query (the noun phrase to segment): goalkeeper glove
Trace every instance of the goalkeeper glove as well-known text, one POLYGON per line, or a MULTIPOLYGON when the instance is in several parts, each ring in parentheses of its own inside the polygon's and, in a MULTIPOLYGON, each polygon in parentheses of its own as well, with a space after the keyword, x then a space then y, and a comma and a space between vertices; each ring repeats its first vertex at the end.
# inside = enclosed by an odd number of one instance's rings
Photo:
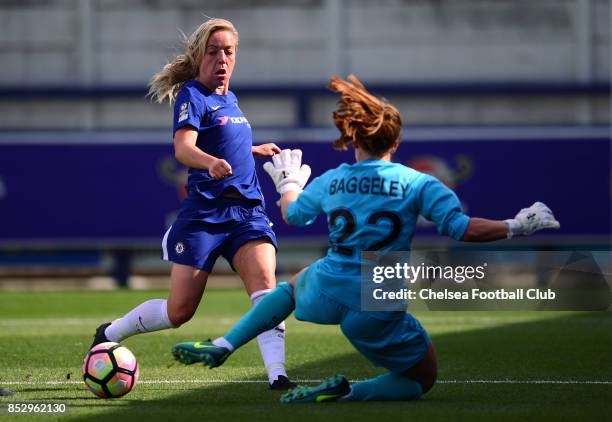
POLYGON ((525 235, 530 235, 539 230, 549 228, 556 229, 560 229, 560 224, 555 218, 551 210, 544 204, 540 202, 535 202, 531 207, 522 209, 513 219, 504 220, 508 225, 508 233, 507 237, 511 238, 515 236, 525 235))
POLYGON ((273 181, 279 194, 283 194, 289 191, 294 191, 301 192, 308 180, 311 174, 311 169, 307 164, 301 165, 302 151, 298 149, 291 150, 286 148, 280 152, 282 153, 272 156, 272 162, 266 162, 263 167, 265 171, 269 174, 273 181))

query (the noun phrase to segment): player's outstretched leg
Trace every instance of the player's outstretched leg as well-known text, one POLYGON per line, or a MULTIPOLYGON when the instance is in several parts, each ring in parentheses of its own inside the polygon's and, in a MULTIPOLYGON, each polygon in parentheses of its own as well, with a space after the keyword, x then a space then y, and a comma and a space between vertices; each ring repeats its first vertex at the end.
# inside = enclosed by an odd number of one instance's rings
POLYGON ((391 372, 366 380, 351 384, 352 389, 350 394, 343 399, 345 400, 358 401, 379 401, 402 400, 416 400, 426 393, 434 386, 437 376, 437 361, 433 345, 430 343, 427 351, 424 357, 418 363, 407 370, 400 373, 391 372))
POLYGON ((174 328, 168 316, 167 304, 167 300, 163 299, 152 299, 139 305, 122 317, 110 323, 105 323, 97 327, 93 342, 90 348, 101 343, 110 341, 115 342, 119 342, 133 335, 143 333, 156 331, 165 329, 174 328))
POLYGON ((352 384, 352 392, 344 399, 354 401, 381 401, 404 400, 412 400, 419 399, 423 393, 422 385, 413 379, 394 373, 387 373, 374 378, 352 384))
POLYGON ((281 397, 280 402, 285 403, 315 403, 342 401, 380 401, 403 400, 414 400, 420 398, 423 392, 421 385, 415 380, 393 373, 388 373, 371 379, 351 384, 343 375, 336 375, 325 380, 317 386, 313 387, 301 386, 293 389, 281 397))
POLYGON ((212 368, 221 365, 233 351, 255 338, 259 334, 275 327, 293 312, 295 305, 293 298, 293 290, 289 283, 281 283, 245 314, 231 329, 225 336, 214 340, 179 343, 173 347, 172 352, 175 359, 185 364, 190 364, 201 362, 212 368))
POLYGON ((347 378, 342 375, 336 375, 325 380, 319 385, 314 387, 302 386, 296 387, 285 394, 280 398, 281 403, 312 403, 333 402, 341 400, 350 395, 351 391, 351 386, 347 378))

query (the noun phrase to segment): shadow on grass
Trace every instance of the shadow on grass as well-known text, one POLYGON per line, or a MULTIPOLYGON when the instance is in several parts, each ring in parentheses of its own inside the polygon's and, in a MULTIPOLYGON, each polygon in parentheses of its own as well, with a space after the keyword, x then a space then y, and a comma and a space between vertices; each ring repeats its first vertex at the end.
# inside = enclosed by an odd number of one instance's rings
MULTIPOLYGON (((319 405, 282 405, 277 401, 281 393, 269 391, 265 383, 215 383, 211 384, 193 384, 193 389, 175 385, 176 394, 153 400, 132 400, 127 404, 95 413, 93 406, 91 415, 75 416, 72 420, 87 421, 132 420, 201 420, 205 421, 262 420, 266 421, 363 420, 383 422, 405 419, 415 420, 482 419, 508 420, 525 419, 602 419, 612 411, 612 385, 572 384, 492 384, 440 383, 421 400, 412 402, 343 403, 319 405)), ((437 349, 440 369, 439 380, 457 380, 611 380, 612 372, 612 326, 609 312, 565 315, 527 322, 431 336, 437 349)), ((356 353, 347 353, 327 360, 323 359, 288 369, 293 379, 318 379, 340 372, 352 379, 363 379, 382 372, 356 353)), ((198 367, 192 367, 194 377, 205 378, 207 374, 198 367)), ((301 353, 289 348, 288 353, 301 353)), ((222 366, 214 371, 224 371, 222 366)), ((173 389, 171 384, 164 391, 173 389)))
POLYGON ((38 387, 32 388, 28 387, 22 388, 21 387, 20 392, 25 393, 46 392, 54 392, 71 389, 71 387, 62 387, 54 386, 52 387, 38 387))

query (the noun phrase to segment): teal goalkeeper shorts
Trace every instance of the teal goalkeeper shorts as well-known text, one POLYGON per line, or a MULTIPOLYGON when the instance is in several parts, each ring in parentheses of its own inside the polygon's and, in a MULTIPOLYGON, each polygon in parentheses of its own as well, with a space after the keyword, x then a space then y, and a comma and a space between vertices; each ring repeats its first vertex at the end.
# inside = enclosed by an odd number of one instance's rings
POLYGON ((301 274, 297 280, 295 292, 296 307, 294 313, 296 319, 319 324, 327 324, 340 325, 342 332, 357 350, 376 366, 381 366, 395 373, 401 373, 409 369, 423 359, 428 349, 430 340, 428 334, 418 321, 408 312, 403 319, 387 320, 372 317, 370 313, 353 310, 323 294, 318 286, 324 281, 312 265, 301 274))

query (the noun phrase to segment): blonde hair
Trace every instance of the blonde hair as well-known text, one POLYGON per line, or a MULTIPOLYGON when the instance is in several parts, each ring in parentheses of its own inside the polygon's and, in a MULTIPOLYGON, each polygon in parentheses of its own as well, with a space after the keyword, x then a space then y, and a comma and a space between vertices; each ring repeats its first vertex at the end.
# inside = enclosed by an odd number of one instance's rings
POLYGON ((149 84, 149 89, 148 96, 159 103, 162 103, 167 97, 170 104, 173 103, 177 95, 185 83, 197 76, 200 63, 208 41, 213 32, 221 30, 227 30, 233 33, 236 43, 236 49, 238 45, 239 37, 237 30, 230 21, 224 19, 212 18, 202 24, 188 37, 184 36, 184 53, 177 56, 171 62, 166 64, 160 72, 154 75, 149 84))
POLYGON ((356 76, 350 75, 344 80, 335 75, 330 78, 329 89, 342 95, 338 103, 338 108, 333 114, 334 123, 342 135, 334 143, 334 147, 341 150, 347 150, 348 146, 354 144, 375 156, 381 156, 386 152, 400 139, 402 123, 399 110, 385 100, 370 94, 356 76))

